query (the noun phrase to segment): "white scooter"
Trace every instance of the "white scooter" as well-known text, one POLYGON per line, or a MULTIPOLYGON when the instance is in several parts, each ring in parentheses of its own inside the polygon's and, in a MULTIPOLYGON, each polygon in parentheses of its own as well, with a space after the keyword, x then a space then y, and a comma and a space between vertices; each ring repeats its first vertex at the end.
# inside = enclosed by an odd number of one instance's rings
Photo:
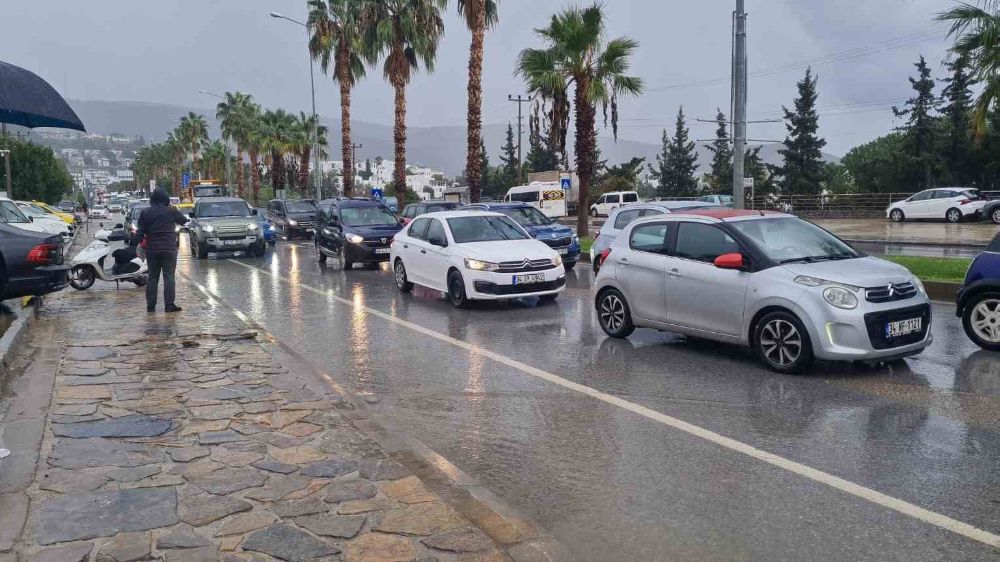
POLYGON ((145 286, 148 280, 148 270, 143 249, 137 248, 133 249, 124 242, 126 238, 123 224, 116 224, 109 232, 101 222, 101 229, 93 235, 95 240, 75 256, 71 264, 70 283, 74 289, 83 290, 90 288, 97 279, 112 282, 128 281, 138 286, 145 286))

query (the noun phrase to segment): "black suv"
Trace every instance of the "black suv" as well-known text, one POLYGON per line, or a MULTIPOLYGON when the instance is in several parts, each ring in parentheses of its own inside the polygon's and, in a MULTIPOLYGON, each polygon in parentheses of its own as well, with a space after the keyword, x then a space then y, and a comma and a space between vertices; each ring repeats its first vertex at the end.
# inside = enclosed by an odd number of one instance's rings
POLYGON ((283 200, 275 199, 269 202, 267 208, 267 216, 277 234, 281 235, 290 240, 297 236, 310 237, 315 233, 318 209, 314 199, 283 200))
POLYGON ((395 215, 380 202, 365 199, 331 200, 319 216, 319 224, 316 234, 315 243, 318 259, 321 263, 325 262, 328 256, 337 258, 344 269, 350 269, 354 263, 371 264, 388 261, 391 239, 401 228, 395 215))

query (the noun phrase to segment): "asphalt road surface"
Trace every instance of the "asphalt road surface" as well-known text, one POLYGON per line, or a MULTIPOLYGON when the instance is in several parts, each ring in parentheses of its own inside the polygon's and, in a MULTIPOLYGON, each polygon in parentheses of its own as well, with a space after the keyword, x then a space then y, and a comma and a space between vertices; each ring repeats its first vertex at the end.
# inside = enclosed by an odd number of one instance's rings
POLYGON ((967 340, 949 304, 933 307, 935 344, 920 356, 884 368, 821 363, 807 376, 781 376, 761 368, 749 351, 642 329, 625 342, 605 338, 592 311, 592 274, 585 264, 569 274, 569 287, 556 303, 539 306, 535 299, 456 310, 431 291, 398 294, 388 269, 341 270, 335 260, 319 266, 311 242, 281 242, 263 258, 218 256, 202 261, 192 259, 184 244, 178 271, 264 327, 357 395, 376 395, 375 413, 390 425, 420 440, 525 514, 569 548, 575 561, 687 560, 998 560, 1000 549, 1000 355, 980 351, 967 340))

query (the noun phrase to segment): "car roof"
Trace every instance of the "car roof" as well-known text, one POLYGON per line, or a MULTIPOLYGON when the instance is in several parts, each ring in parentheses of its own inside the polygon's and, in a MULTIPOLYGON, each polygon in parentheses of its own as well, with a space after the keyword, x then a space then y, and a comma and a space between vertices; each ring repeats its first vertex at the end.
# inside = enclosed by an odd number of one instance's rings
POLYGON ((351 199, 347 200, 341 200, 333 201, 329 204, 344 208, 380 207, 385 207, 384 203, 379 201, 366 199, 351 199))
POLYGON ((475 210, 457 210, 453 211, 439 211, 421 215, 415 220, 427 218, 434 218, 445 219, 466 217, 487 216, 491 216, 504 217, 505 215, 496 212, 475 210))
POLYGON ((481 202, 477 203, 470 203, 462 208, 468 207, 483 206, 492 209, 507 209, 518 208, 533 207, 529 204, 524 202, 481 202))
POLYGON ((198 197, 198 203, 229 202, 242 202, 247 203, 244 199, 236 197, 198 197))
POLYGON ((716 220, 722 222, 747 218, 761 217, 776 218, 792 218, 795 216, 789 214, 776 211, 763 210, 733 209, 721 207, 717 209, 699 209, 689 210, 672 214, 675 216, 687 216, 704 217, 716 220))

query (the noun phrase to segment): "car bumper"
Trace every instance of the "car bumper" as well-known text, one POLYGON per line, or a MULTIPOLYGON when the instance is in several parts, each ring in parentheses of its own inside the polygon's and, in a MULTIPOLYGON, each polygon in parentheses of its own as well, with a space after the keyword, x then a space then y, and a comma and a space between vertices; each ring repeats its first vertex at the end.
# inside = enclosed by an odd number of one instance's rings
POLYGON ((264 240, 260 237, 255 235, 235 238, 222 238, 214 237, 205 239, 205 243, 209 250, 220 251, 228 251, 245 250, 253 247, 259 244, 264 240))
POLYGON ((63 290, 69 283, 69 272, 71 268, 69 265, 55 265, 37 268, 28 275, 24 276, 11 278, 0 298, 6 299, 30 296, 41 296, 63 290))
POLYGON ((356 263, 374 263, 387 262, 390 258, 389 247, 387 244, 384 248, 372 247, 362 244, 347 243, 345 247, 346 251, 347 259, 356 263), (378 252, 379 249, 383 249, 382 253, 378 252))
POLYGON ((932 320, 929 302, 925 299, 915 298, 874 307, 862 306, 855 310, 845 311, 828 307, 819 314, 814 313, 799 317, 813 320, 809 330, 812 336, 814 352, 818 360, 875 361, 904 357, 917 354, 932 343, 931 324, 932 320), (922 327, 920 332, 888 339, 885 334, 887 322, 922 317, 922 327))
POLYGON ((469 270, 462 272, 466 282, 466 291, 469 298, 480 300, 492 300, 549 295, 561 293, 565 288, 566 278, 564 267, 560 266, 533 273, 541 273, 545 277, 541 283, 524 284, 520 285, 513 283, 514 277, 523 273, 476 272, 469 270))

